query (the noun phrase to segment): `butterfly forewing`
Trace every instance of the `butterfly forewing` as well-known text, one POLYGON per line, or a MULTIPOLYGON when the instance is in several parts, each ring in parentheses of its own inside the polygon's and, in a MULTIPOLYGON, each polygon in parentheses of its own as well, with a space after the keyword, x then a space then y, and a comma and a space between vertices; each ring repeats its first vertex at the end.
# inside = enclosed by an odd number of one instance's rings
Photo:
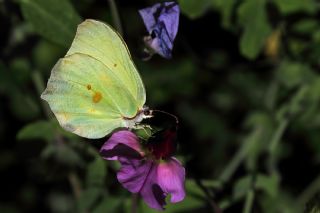
POLYGON ((81 53, 86 54, 100 61, 114 73, 122 83, 122 84, 126 86, 134 98, 139 109, 142 109, 146 98, 144 86, 140 77, 132 61, 130 54, 126 45, 119 34, 110 27, 110 26, 98 21, 88 19, 78 26, 76 36, 67 54, 68 55, 76 53, 81 53))

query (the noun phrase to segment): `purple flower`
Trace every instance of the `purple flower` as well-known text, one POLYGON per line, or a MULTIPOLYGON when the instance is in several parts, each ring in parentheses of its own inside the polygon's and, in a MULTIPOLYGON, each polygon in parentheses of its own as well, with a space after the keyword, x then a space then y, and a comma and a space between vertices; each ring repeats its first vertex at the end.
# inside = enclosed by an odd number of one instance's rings
POLYGON ((147 204, 149 207, 163 211, 165 203, 165 197, 169 194, 171 194, 171 202, 175 203, 183 200, 185 196, 184 184, 185 176, 185 169, 177 159, 170 156, 173 149, 170 145, 175 136, 175 132, 169 130, 164 133, 160 145, 158 141, 154 143, 152 142, 144 146, 140 144, 137 136, 133 133, 126 130, 115 132, 106 143, 101 148, 100 152, 104 159, 109 160, 118 160, 121 164, 121 169, 117 172, 117 177, 120 183, 128 190, 133 193, 139 193, 147 204))
POLYGON ((151 54, 156 53, 167 59, 171 58, 171 53, 173 46, 173 42, 176 36, 178 30, 179 20, 179 12, 180 12, 178 4, 174 2, 166 2, 164 3, 158 3, 150 7, 139 10, 139 12, 142 18, 149 33, 149 35, 144 38, 146 45, 151 52, 151 54))

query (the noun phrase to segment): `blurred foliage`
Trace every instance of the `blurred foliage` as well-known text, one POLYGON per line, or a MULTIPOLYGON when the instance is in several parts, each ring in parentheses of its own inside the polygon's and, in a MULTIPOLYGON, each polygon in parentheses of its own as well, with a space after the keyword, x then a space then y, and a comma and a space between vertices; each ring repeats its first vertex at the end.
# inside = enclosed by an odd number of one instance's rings
MULTIPOLYGON (((150 107, 165 110, 180 117, 178 158, 185 162, 187 174, 186 185, 187 197, 179 204, 168 204, 165 212, 212 212, 218 208, 226 212, 265 212, 269 213, 286 212, 301 212, 312 213, 319 212, 320 170, 320 77, 319 73, 320 43, 320 3, 315 0, 177 0, 181 7, 180 26, 175 43, 172 60, 165 60, 157 56, 146 62, 140 59, 143 48, 142 37, 147 33, 137 10, 155 4, 157 0, 133 1, 116 0, 124 31, 124 36, 146 87, 147 103, 150 107)), ((59 58, 63 57, 73 38, 77 26, 83 19, 94 18, 113 24, 110 8, 107 0, 2 0, 0 4, 1 44, 0 57, 0 155, 1 189, 0 212, 12 213, 27 212, 131 212, 133 207, 131 194, 121 187, 116 178, 116 171, 120 166, 114 162, 107 162, 99 156, 98 150, 106 139, 87 141, 63 130, 39 96, 44 89, 52 67, 59 58)), ((136 212, 155 212, 138 199, 136 212)))

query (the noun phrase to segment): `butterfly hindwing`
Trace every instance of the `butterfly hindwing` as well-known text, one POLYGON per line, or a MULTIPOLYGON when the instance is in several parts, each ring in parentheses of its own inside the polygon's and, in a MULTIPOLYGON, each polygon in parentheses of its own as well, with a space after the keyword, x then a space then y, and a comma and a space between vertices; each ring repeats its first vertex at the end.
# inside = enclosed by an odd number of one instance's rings
POLYGON ((102 137, 109 133, 114 129, 118 127, 125 127, 123 117, 134 117, 138 109, 134 98, 113 72, 101 62, 90 56, 83 54, 76 53, 59 60, 53 69, 46 89, 42 96, 43 99, 47 101, 62 127, 81 136, 89 138, 97 138, 102 137))

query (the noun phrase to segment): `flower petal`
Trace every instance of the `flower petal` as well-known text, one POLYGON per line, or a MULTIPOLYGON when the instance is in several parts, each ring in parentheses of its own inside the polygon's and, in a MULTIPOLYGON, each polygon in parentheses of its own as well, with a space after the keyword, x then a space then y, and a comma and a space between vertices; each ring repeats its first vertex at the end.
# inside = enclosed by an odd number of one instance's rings
POLYGON ((173 41, 175 38, 178 30, 179 20, 179 16, 180 12, 178 4, 177 4, 174 2, 166 2, 165 5, 168 9, 164 8, 165 12, 161 13, 160 18, 159 16, 159 21, 164 23, 165 26, 171 41, 173 41))
POLYGON ((174 2, 166 2, 163 4, 157 3, 150 7, 149 7, 139 10, 140 16, 141 16, 148 31, 151 34, 157 24, 163 22, 171 41, 173 41, 176 35, 178 30, 179 20, 179 14, 180 12, 178 4, 174 2))
POLYGON ((117 174, 117 178, 124 188, 128 189, 131 193, 140 193, 140 194, 149 207, 160 210, 163 210, 163 206, 165 205, 165 194, 157 183, 157 164, 149 160, 142 159, 142 160, 133 159, 125 158, 118 158, 121 164, 121 168, 117 174))
POLYGON ((171 51, 173 47, 173 42, 176 36, 178 30, 179 20, 179 16, 180 10, 178 4, 174 2, 167 2, 163 3, 158 3, 150 7, 139 10, 139 12, 150 35, 145 38, 145 42, 148 48, 151 49, 151 53, 157 53, 163 57, 167 58, 167 59, 171 58, 171 51))
POLYGON ((160 55, 165 58, 170 59, 172 56, 171 51, 173 47, 173 42, 170 38, 168 33, 163 23, 161 22, 154 27, 153 33, 155 36, 154 38, 147 41, 146 43, 152 50, 160 55))
POLYGON ((178 160, 172 157, 167 162, 163 162, 158 165, 157 170, 157 177, 158 181, 157 181, 159 185, 164 192, 168 194, 171 194, 171 202, 174 203, 181 201, 184 199, 185 195, 184 183, 185 179, 185 170, 184 168, 178 160))
POLYGON ((137 158, 137 152, 141 154, 139 155, 143 155, 143 153, 140 146, 139 141, 136 135, 130 131, 126 130, 122 130, 112 134, 112 136, 106 141, 102 147, 101 146, 100 152, 104 159, 109 160, 118 160, 119 155, 120 156, 124 156, 133 158, 137 158))
POLYGON ((139 10, 139 13, 142 18, 144 23, 146 27, 148 32, 151 33, 153 29, 156 24, 157 20, 155 18, 153 14, 155 14, 157 10, 162 6, 160 5, 162 4, 158 3, 150 7, 149 7, 139 10))

